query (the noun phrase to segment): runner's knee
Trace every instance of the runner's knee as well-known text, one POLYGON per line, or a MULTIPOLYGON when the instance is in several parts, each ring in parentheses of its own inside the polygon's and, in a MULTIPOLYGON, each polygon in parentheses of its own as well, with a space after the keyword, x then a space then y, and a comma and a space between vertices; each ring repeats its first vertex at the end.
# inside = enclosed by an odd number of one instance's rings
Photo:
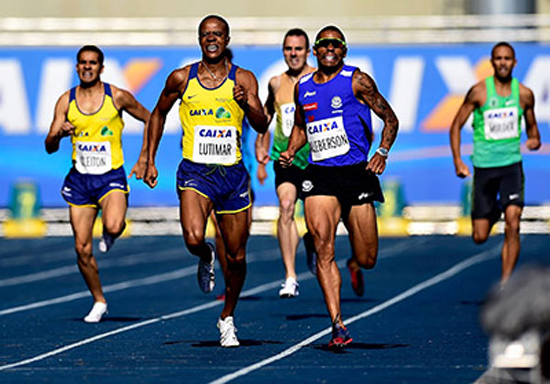
POLYGON ((377 259, 377 249, 370 249, 366 251, 366 253, 360 256, 356 257, 357 262, 361 268, 366 269, 372 269, 375 267, 377 259))
POLYGON ((228 265, 232 265, 238 268, 240 266, 241 266, 246 263, 245 252, 243 251, 239 251, 235 253, 229 252, 226 254, 228 265))
POLYGON ((90 242, 77 242, 79 241, 75 242, 75 249, 78 259, 79 264, 82 264, 87 265, 93 254, 92 249, 92 243, 90 242))
POLYGON ((279 207, 280 215, 280 219, 284 220, 285 221, 289 221, 293 219, 294 215, 295 206, 295 202, 294 201, 290 199, 285 198, 280 201, 279 207))
POLYGON ((104 230, 106 230, 108 234, 115 236, 120 235, 124 229, 125 227, 125 223, 124 219, 121 220, 117 219, 115 220, 105 220, 104 223, 104 230))
POLYGON ((473 241, 477 244, 482 244, 487 241, 489 233, 478 231, 473 231, 472 235, 473 241))
POLYGON ((186 245, 190 248, 199 247, 204 243, 205 239, 205 235, 204 231, 195 228, 195 229, 188 230, 184 231, 184 238, 186 245))
POLYGON ((520 222, 519 218, 515 217, 511 218, 506 218, 505 223, 505 229, 506 233, 519 233, 520 227, 520 222))

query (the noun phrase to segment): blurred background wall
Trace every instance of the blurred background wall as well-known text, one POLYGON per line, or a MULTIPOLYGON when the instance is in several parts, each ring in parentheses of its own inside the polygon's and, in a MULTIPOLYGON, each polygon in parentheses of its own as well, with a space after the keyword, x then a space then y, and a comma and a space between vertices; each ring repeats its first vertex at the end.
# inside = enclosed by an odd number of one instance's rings
MULTIPOLYGON (((186 2, 173 0, 144 1, 140 0, 36 0, 16 1, 0 0, 0 208, 0 220, 10 214, 4 208, 13 205, 14 187, 23 179, 37 185, 41 207, 66 207, 58 191, 70 164, 70 143, 65 139, 58 154, 46 155, 43 142, 53 115, 53 107, 60 94, 78 82, 74 69, 76 51, 83 44, 97 44, 105 50, 107 60, 103 80, 131 90, 147 108, 152 109, 168 75, 174 69, 201 58, 197 43, 197 25, 204 15, 215 13, 227 17, 232 29, 232 46, 237 64, 253 71, 259 79, 260 96, 265 99, 268 79, 286 69, 280 49, 283 34, 291 27, 302 27, 313 37, 322 26, 335 23, 344 30, 350 45, 347 61, 372 75, 400 118, 400 132, 382 181, 398 187, 401 201, 390 204, 399 215, 403 207, 442 206, 448 217, 449 207, 464 208, 467 183, 455 177, 448 141, 449 125, 467 90, 476 82, 493 73, 488 58, 494 42, 509 40, 516 49, 518 61, 514 74, 535 92, 537 117, 544 147, 537 153, 525 153, 526 201, 537 213, 550 211, 550 151, 547 147, 550 113, 550 0, 480 0, 358 1, 280 0, 275 2, 235 1, 186 2)), ((131 181, 130 206, 135 207, 175 206, 174 171, 180 156, 181 129, 174 109, 169 118, 159 154, 159 185, 154 192, 136 180, 131 181)), ((134 164, 141 142, 141 126, 127 118, 124 140, 127 171, 134 164)), ((251 166, 257 208, 276 206, 272 172, 264 186, 254 178, 255 165, 252 159, 251 166)), ((471 152, 471 129, 468 123, 463 132, 463 154, 466 160, 471 152)), ((255 134, 251 133, 245 145, 252 157, 255 134)), ((375 119, 375 133, 380 134, 381 123, 375 119)))
POLYGON ((259 16, 282 17, 309 17, 313 14, 318 17, 369 16, 389 16, 400 15, 404 16, 423 15, 457 15, 484 12, 490 9, 523 9, 531 12, 550 13, 550 0, 498 0, 417 0, 413 1, 391 0, 382 1, 352 0, 329 1, 305 0, 298 2, 290 0, 281 0, 274 2, 268 2, 252 0, 232 1, 215 0, 206 5, 201 1, 161 0, 154 1, 136 0, 97 0, 93 1, 79 0, 31 0, 21 1, 1 0, 2 17, 175 17, 202 16, 208 13, 218 13, 230 17, 259 16))

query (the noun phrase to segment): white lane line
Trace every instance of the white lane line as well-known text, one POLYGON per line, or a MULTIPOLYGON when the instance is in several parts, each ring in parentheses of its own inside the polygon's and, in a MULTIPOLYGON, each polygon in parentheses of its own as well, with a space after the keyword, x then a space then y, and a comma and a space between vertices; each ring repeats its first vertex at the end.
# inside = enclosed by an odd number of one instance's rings
MULTIPOLYGON (((159 322, 160 321, 173 319, 204 310, 223 304, 223 301, 216 300, 183 311, 177 312, 124 327, 77 342, 40 355, 35 357, 14 363, 0 366, 0 371, 21 366, 30 364, 64 352, 96 341, 107 337, 159 322)), ((279 279, 242 292, 241 297, 245 297, 250 296, 277 288, 280 284, 279 279)), ((297 276, 299 280, 303 281, 315 278, 315 276, 308 272, 304 272, 297 276)), ((387 248, 386 257, 390 257, 393 249, 397 251, 401 250, 400 243, 395 246, 387 248)), ((79 297, 69 299, 74 300, 78 298, 88 296, 88 292, 81 292, 76 294, 65 296, 65 298, 80 295, 79 297)), ((346 262, 345 258, 338 263, 341 268, 346 262)), ((0 315, 4 314, 0 311, 0 315)), ((60 298, 54 300, 62 299, 60 298)))
MULTIPOLYGON (((18 367, 30 364, 34 362, 40 361, 48 358, 79 347, 108 337, 163 321, 174 319, 222 305, 224 302, 220 300, 215 300, 191 308, 144 321, 107 332, 73 343, 51 351, 34 357, 17 362, 0 366, 0 371, 18 367)), ((280 280, 275 282, 267 283, 243 292, 241 297, 250 296, 262 292, 274 289, 280 285, 280 280)))
MULTIPOLYGON (((64 276, 72 274, 79 273, 76 263, 72 265, 55 268, 48 270, 30 274, 17 276, 0 280, 0 287, 12 286, 35 282, 50 279, 50 278, 64 276)), ((156 253, 153 261, 150 252, 115 259, 103 260, 99 260, 100 268, 102 270, 115 267, 125 266, 129 266, 147 263, 157 263, 161 261, 165 261, 175 259, 180 259, 182 255, 174 255, 172 249, 167 256, 160 256, 163 252, 156 253)), ((164 251, 164 253, 168 253, 168 251, 164 251)))
MULTIPOLYGON (((155 254, 152 259, 150 251, 119 258, 103 260, 98 260, 99 266, 101 270, 118 267, 152 263, 157 264, 160 262, 179 259, 190 255, 188 254, 174 254, 174 250, 165 250, 155 254), (163 256, 160 255, 167 254, 163 256)), ((79 273, 78 267, 75 265, 65 266, 30 274, 17 276, 4 279, 0 279, 0 288, 5 287, 31 283, 57 277, 79 273)), ((275 251, 271 251, 266 257, 262 257, 262 261, 275 259, 275 251)), ((258 261, 251 253, 248 262, 258 261)))
MULTIPOLYGON (((424 290, 456 275, 466 269, 472 266, 500 255, 500 245, 471 257, 459 263, 447 270, 405 291, 389 300, 366 311, 348 319, 343 322, 347 325, 382 311, 424 290)), ((278 354, 223 376, 209 383, 210 384, 224 384, 246 375, 263 367, 291 355, 321 338, 331 333, 331 326, 291 347, 278 354)))
MULTIPOLYGON (((115 267, 136 265, 146 263, 158 263, 158 262, 181 258, 182 254, 174 254, 172 249, 157 252, 153 260, 148 252, 138 253, 133 255, 114 259, 98 260, 101 270, 115 267), (161 257, 160 255, 168 253, 168 255, 161 257)), ((0 288, 30 283, 73 274, 79 273, 77 265, 70 265, 30 274, 17 276, 4 279, 0 279, 0 288)), ((263 261, 269 261, 274 259, 280 257, 279 251, 275 249, 268 252, 253 252, 247 257, 248 262, 263 261)), ((389 251, 393 253, 404 247, 408 248, 410 244, 406 245, 399 243, 380 251, 380 258, 384 258, 384 255, 389 251)), ((184 257, 189 254, 183 254, 184 257)), ((419 243, 426 242, 424 240, 419 243)), ((57 253, 57 251, 51 253, 57 253)))
MULTIPOLYGON (((187 276, 191 275, 196 273, 196 266, 192 266, 166 273, 155 275, 149 277, 132 280, 106 286, 104 288, 105 293, 118 291, 134 287, 151 285, 178 279, 187 276)), ((0 316, 2 316, 19 312, 67 302, 90 296, 89 290, 87 290, 51 299, 45 300, 21 306, 0 310, 0 316)))
POLYGON ((76 265, 72 265, 51 269, 49 270, 31 274, 17 276, 10 278, 0 280, 0 287, 5 287, 17 285, 34 282, 51 278, 56 277, 77 273, 78 269, 76 265))
MULTIPOLYGON (((116 284, 110 285, 104 287, 104 293, 112 292, 144 285, 150 285, 173 280, 193 274, 197 267, 192 266, 171 272, 140 279, 132 280, 116 284)), ((81 291, 75 293, 55 298, 32 303, 20 306, 0 310, 0 316, 24 311, 67 302, 72 301, 90 296, 89 291, 81 291)), ((278 258, 280 254, 278 250, 267 251, 268 257, 265 252, 252 252, 247 262, 263 261, 272 260, 278 258)), ((380 259, 391 257, 395 252, 399 253, 402 249, 402 244, 399 243, 385 249, 380 259)), ((297 276, 303 281, 315 277, 307 272, 297 276)), ((345 264, 345 260, 341 260, 338 265, 341 269, 345 264)), ((74 266, 65 268, 76 268, 74 266)))
MULTIPOLYGON (((60 241, 48 243, 47 248, 53 248, 43 253, 43 246, 36 246, 28 247, 23 250, 19 249, 8 249, 8 251, 4 252, 7 255, 17 254, 17 256, 5 257, 0 253, 0 266, 4 266, 8 267, 13 266, 21 266, 27 264, 36 265, 37 262, 43 264, 66 260, 74 261, 76 257, 72 243, 73 239, 71 237, 60 241), (51 247, 54 246, 58 247, 63 244, 71 244, 71 245, 55 248, 51 247)), ((154 241, 140 241, 140 249, 145 248, 150 245, 154 245, 154 241)), ((150 252, 141 252, 142 255, 150 255, 150 252)))

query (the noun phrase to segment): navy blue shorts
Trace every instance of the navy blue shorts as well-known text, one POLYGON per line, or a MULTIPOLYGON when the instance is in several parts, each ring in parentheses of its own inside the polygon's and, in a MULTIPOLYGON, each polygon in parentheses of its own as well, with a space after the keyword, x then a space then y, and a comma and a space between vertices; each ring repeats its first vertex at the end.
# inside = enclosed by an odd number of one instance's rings
POLYGON ((180 190, 192 190, 212 201, 214 205, 214 211, 218 214, 228 214, 240 212, 248 209, 251 205, 250 177, 243 163, 242 162, 231 166, 200 164, 184 159, 179 164, 177 175, 177 188, 180 190))
POLYGON ((505 210, 508 205, 524 206, 524 175, 521 161, 508 166, 489 168, 474 168, 474 178, 472 194, 472 206, 471 215, 472 219, 489 218, 496 214, 499 218, 501 212, 505 210))
POLYGON ((61 193, 63 197, 71 206, 88 207, 99 207, 100 201, 113 191, 120 191, 126 194, 130 193, 125 171, 123 167, 113 170, 101 175, 82 174, 72 167, 65 179, 62 188, 61 193))

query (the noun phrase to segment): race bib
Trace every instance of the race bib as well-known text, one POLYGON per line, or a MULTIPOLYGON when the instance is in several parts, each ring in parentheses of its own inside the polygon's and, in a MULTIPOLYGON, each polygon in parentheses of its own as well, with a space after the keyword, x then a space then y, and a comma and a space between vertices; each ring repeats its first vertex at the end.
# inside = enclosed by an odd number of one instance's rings
POLYGON ((197 163, 208 164, 235 164, 237 161, 237 130, 235 127, 205 126, 195 126, 194 131, 194 144, 192 160, 197 163))
POLYGON ((518 116, 518 111, 517 107, 510 107, 508 108, 502 108, 490 110, 484 112, 484 120, 485 140, 500 140, 519 137, 518 116))
POLYGON ((307 135, 313 161, 319 161, 345 154, 349 151, 350 147, 349 140, 344 128, 342 115, 338 117, 320 120, 315 122, 307 123, 307 135))
POLYGON ((280 106, 282 122, 282 130, 285 137, 290 137, 294 123, 295 107, 295 103, 288 103, 280 106))
POLYGON ((103 142, 86 142, 78 141, 75 143, 76 153, 76 160, 75 167, 80 173, 85 174, 100 175, 110 171, 112 167, 111 143, 107 141, 103 142))

